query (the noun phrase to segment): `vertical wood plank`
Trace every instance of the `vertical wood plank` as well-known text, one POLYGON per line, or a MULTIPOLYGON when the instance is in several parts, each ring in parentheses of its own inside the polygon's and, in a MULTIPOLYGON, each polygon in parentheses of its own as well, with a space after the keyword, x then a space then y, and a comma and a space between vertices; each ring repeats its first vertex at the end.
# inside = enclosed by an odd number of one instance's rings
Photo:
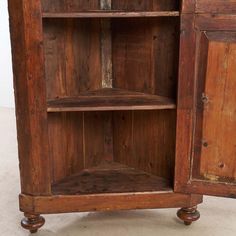
MULTIPOLYGON (((236 64, 235 60, 236 50, 236 43, 218 42, 213 39, 209 44, 208 59, 204 93, 209 99, 209 103, 205 105, 202 116, 203 122, 202 127, 197 127, 202 130, 202 139, 209 144, 207 147, 201 149, 200 168, 200 175, 206 179, 212 180, 225 179, 236 180, 236 172, 235 165, 236 161, 234 153, 236 153, 235 146, 235 132, 236 125, 234 115, 236 107, 235 102, 236 98, 234 90, 236 86, 236 80, 234 79, 236 64)), ((210 35, 208 40, 211 40, 210 35)))
POLYGON ((52 182, 58 181, 64 178, 77 173, 84 168, 83 151, 83 113, 62 113, 54 114, 49 114, 48 125, 49 141, 50 151, 50 155, 52 166, 51 170, 52 174, 52 182))
MULTIPOLYGON (((109 19, 101 19, 101 54, 102 60, 101 58, 102 64, 102 88, 111 88, 113 87, 112 78, 112 47, 111 28, 111 20, 109 19)), ((101 10, 111 10, 111 0, 100 0, 100 6, 101 10)))
POLYGON ((146 171, 155 175, 164 177, 172 180, 174 172, 175 152, 175 140, 176 116, 175 111, 127 111, 125 112, 116 112, 114 116, 114 160, 140 170, 146 171))
POLYGON ((183 191, 187 184, 190 178, 191 165, 192 149, 193 132, 194 106, 194 90, 195 76, 196 38, 194 27, 195 18, 194 14, 183 14, 181 18, 180 52, 179 73, 178 98, 177 122, 176 153, 175 176, 175 191, 183 191))
POLYGON ((50 180, 50 165, 48 147, 47 124, 46 99, 46 93, 44 69, 43 43, 41 19, 41 5, 39 0, 31 1, 23 0, 19 1, 15 0, 9 0, 10 27, 11 31, 11 38, 13 54, 13 61, 14 81, 16 104, 16 110, 19 154, 21 181, 21 189, 22 193, 34 195, 48 195, 51 193, 50 180))
POLYGON ((162 18, 156 19, 124 19, 120 20, 114 19, 112 23, 113 29, 113 82, 114 86, 119 88, 141 92, 145 93, 156 94, 163 96, 167 96, 175 98, 176 93, 176 89, 178 69, 178 53, 179 41, 178 37, 179 27, 179 20, 175 18, 170 19, 162 18))
POLYGON ((79 93, 91 90, 95 90, 102 87, 101 65, 100 42, 100 20, 82 19, 48 19, 44 21, 44 41, 46 81, 47 85, 47 95, 48 99, 70 96, 77 96, 79 93))
POLYGON ((99 4, 100 0, 58 0, 53 0, 55 1, 49 0, 42 0, 42 5, 44 13, 45 12, 61 12, 65 11, 69 12, 74 11, 93 10, 99 10, 99 4))

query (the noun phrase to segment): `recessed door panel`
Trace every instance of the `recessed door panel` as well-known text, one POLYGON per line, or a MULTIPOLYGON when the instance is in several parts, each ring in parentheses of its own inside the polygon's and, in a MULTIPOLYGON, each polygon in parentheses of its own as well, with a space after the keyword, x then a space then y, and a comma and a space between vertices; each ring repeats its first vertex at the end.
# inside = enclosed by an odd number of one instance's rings
POLYGON ((236 27, 234 27, 236 20, 235 15, 218 15, 215 17, 208 15, 193 15, 192 19, 192 23, 186 23, 184 17, 182 21, 181 49, 180 66, 178 115, 177 128, 177 145, 175 187, 176 192, 204 194, 231 197, 236 198, 236 27), (191 48, 191 53, 186 53, 186 47, 191 48))

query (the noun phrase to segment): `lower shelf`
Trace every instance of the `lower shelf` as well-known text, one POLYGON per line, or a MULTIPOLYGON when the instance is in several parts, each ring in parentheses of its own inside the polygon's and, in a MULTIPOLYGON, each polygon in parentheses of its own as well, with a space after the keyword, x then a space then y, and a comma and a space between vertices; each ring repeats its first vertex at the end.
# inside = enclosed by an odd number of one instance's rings
POLYGON ((83 170, 78 174, 64 179, 52 185, 52 190, 53 194, 58 195, 81 195, 88 194, 111 193, 143 192, 162 191, 173 191, 170 181, 164 178, 160 177, 141 171, 135 169, 118 163, 104 163, 99 166, 88 169, 83 170))
POLYGON ((48 101, 48 105, 47 112, 63 112, 86 111, 103 111, 126 110, 150 110, 171 109, 175 109, 176 105, 172 99, 165 97, 137 92, 123 90, 121 89, 110 89, 106 88, 108 89, 103 89, 81 93, 78 97, 73 97, 57 98, 48 101))

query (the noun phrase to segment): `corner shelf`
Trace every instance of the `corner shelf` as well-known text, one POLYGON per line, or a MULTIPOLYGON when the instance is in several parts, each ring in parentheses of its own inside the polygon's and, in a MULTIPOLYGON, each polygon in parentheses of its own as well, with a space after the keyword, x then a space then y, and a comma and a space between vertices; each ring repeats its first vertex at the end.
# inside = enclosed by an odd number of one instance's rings
POLYGON ((173 192, 170 181, 164 178, 153 175, 143 171, 138 170, 128 166, 113 162, 105 162, 100 165, 96 167, 85 169, 76 175, 68 177, 60 181, 53 184, 52 189, 53 194, 58 195, 79 195, 109 193, 148 192, 173 192))
POLYGON ((44 12, 42 16, 44 18, 120 18, 139 17, 175 17, 180 15, 179 11, 134 11, 130 12, 124 11, 115 11, 102 10, 98 11, 94 11, 72 12, 65 13, 67 12, 59 12, 61 13, 55 12, 44 12))
POLYGON ((47 112, 61 112, 84 111, 98 111, 121 110, 150 110, 173 109, 177 108, 174 101, 168 98, 160 96, 141 93, 137 92, 129 91, 118 89, 102 89, 100 90, 83 93, 76 97, 72 97, 58 98, 48 101, 47 112))

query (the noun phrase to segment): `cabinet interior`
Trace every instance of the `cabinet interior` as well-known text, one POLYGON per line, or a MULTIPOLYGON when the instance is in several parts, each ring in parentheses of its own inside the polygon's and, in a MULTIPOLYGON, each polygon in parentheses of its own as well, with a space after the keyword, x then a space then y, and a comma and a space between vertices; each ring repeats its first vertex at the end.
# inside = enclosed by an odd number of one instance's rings
POLYGON ((58 1, 52 4, 49 0, 42 0, 43 13, 60 13, 55 16, 49 14, 43 18, 44 47, 45 59, 45 71, 48 107, 48 127, 51 164, 52 190, 54 194, 70 195, 79 194, 110 193, 157 191, 171 191, 173 187, 173 182, 175 159, 176 98, 178 71, 179 43, 179 16, 142 17, 116 17, 75 17, 75 15, 62 15, 66 13, 74 13, 84 11, 109 11, 141 11, 145 12, 152 11, 179 11, 178 1, 169 0, 143 1, 68 1, 58 1), (107 3, 109 7, 101 8, 101 2, 107 3))

